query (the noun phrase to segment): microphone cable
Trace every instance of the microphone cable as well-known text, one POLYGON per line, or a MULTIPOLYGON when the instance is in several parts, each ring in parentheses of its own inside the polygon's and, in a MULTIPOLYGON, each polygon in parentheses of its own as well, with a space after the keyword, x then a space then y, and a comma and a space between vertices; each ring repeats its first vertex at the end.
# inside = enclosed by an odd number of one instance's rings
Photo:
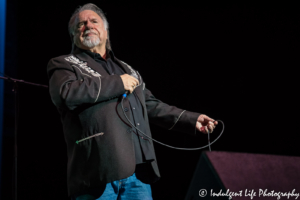
POLYGON ((222 127, 223 127, 221 132, 217 138, 212 142, 210 144, 210 134, 208 130, 208 145, 206 145, 201 147, 193 148, 184 148, 171 146, 163 143, 154 139, 147 135, 142 131, 137 128, 129 119, 126 114, 124 110, 123 103, 124 99, 126 98, 127 94, 123 94, 121 102, 121 105, 123 113, 127 120, 131 125, 132 126, 146 137, 151 140, 162 145, 173 149, 182 150, 199 150, 204 148, 209 147, 209 151, 211 151, 211 145, 217 141, 221 136, 223 133, 225 127, 223 121, 219 120, 215 120, 217 121, 221 123, 222 123, 222 127))

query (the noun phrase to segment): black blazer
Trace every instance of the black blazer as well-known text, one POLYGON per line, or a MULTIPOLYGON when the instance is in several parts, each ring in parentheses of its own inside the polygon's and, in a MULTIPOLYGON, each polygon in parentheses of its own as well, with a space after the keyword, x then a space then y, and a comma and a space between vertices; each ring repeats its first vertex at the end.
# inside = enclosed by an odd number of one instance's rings
MULTIPOLYGON (((121 97, 125 92, 123 83, 119 75, 109 75, 102 66, 85 53, 78 49, 72 54, 66 55, 54 58, 49 61, 47 69, 49 80, 49 91, 53 102, 60 112, 62 121, 65 140, 67 144, 68 164, 67 170, 68 194, 72 195, 88 189, 97 187, 104 184, 131 176, 135 170, 135 156, 133 140, 133 134, 123 113, 120 103, 121 97), (103 132, 103 135, 96 136, 76 144, 76 141, 96 134, 103 132)), ((138 97, 144 109, 144 118, 147 123, 147 129, 146 134, 151 137, 149 122, 159 125, 170 130, 175 130, 188 133, 195 134, 195 128, 197 119, 200 114, 187 111, 166 104, 155 98, 152 94, 146 87, 141 77, 140 84, 134 91, 138 97)), ((156 159, 150 163, 155 174, 147 180, 150 183, 158 179, 160 176, 156 159)), ((116 58, 116 62, 129 74, 137 72, 129 66, 116 58)), ((142 146, 154 154, 154 149, 152 141, 144 140, 142 146)), ((126 98, 124 102, 124 107, 130 106, 126 98)))

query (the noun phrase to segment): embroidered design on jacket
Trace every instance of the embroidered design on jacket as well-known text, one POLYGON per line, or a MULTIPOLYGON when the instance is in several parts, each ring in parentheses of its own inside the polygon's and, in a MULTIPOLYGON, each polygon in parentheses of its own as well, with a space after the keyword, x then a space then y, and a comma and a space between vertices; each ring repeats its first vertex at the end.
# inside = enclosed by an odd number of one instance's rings
POLYGON ((172 127, 167 130, 171 130, 177 123, 182 115, 186 110, 183 110, 181 113, 172 127))
POLYGON ((72 63, 77 65, 82 69, 83 69, 92 75, 96 77, 100 77, 101 75, 99 73, 87 66, 87 62, 82 61, 75 57, 76 56, 71 55, 71 56, 65 58, 65 60, 72 63))
POLYGON ((142 84, 141 81, 142 80, 140 75, 138 71, 133 70, 133 68, 129 65, 126 63, 122 61, 121 62, 127 66, 131 72, 131 74, 130 75, 137 79, 138 79, 139 83, 139 85, 137 87, 141 85, 142 84))

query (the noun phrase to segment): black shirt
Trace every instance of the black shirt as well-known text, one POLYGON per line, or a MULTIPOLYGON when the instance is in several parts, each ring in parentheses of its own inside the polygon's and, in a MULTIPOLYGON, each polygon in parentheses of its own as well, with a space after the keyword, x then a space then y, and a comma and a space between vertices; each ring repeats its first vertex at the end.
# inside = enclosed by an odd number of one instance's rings
MULTIPOLYGON (((124 101, 129 101, 130 108, 125 107, 124 110, 126 115, 126 112, 131 112, 131 117, 132 115, 133 119, 130 119, 135 126, 139 129, 145 133, 146 131, 146 123, 144 119, 143 112, 143 108, 135 92, 129 94, 124 101)), ((108 54, 106 54, 106 60, 102 58, 100 54, 91 52, 92 51, 81 50, 83 51, 93 58, 96 62, 100 63, 110 75, 115 75, 113 74, 121 75, 125 74, 125 71, 115 62, 115 58, 113 52, 107 50, 108 54)), ((149 139, 143 137, 143 134, 137 131, 136 128, 132 127, 128 132, 132 132, 133 136, 135 152, 136 164, 144 163, 146 162, 144 154, 148 152, 143 152, 143 148, 141 148, 141 141, 139 140, 147 140, 149 139)))

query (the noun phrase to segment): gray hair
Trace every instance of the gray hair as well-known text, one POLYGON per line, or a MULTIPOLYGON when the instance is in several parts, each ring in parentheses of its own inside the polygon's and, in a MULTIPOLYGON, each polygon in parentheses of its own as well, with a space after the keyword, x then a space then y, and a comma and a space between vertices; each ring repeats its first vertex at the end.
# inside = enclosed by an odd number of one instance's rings
POLYGON ((111 46, 109 38, 109 25, 104 13, 101 9, 94 4, 90 3, 89 3, 82 6, 79 6, 75 11, 71 17, 68 25, 68 29, 72 42, 72 52, 74 49, 74 40, 73 38, 75 33, 76 25, 76 21, 78 17, 79 13, 85 10, 89 10, 93 11, 99 15, 103 21, 105 30, 107 31, 107 35, 106 48, 110 50, 111 50, 111 46))

